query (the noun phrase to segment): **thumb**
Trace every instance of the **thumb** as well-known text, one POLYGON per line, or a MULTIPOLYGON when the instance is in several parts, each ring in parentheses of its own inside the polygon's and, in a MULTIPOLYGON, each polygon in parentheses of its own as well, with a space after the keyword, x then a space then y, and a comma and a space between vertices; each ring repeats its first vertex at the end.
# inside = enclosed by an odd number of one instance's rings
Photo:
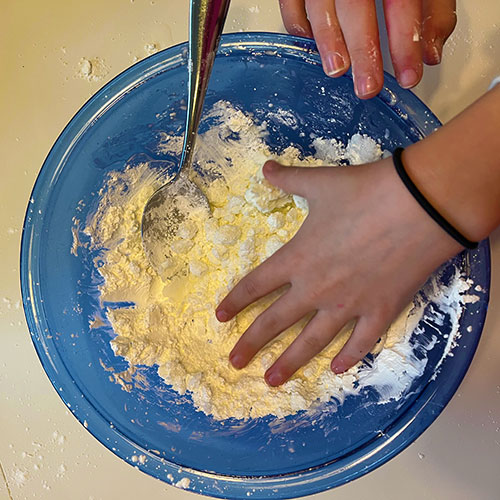
POLYGON ((263 174, 267 181, 286 192, 292 194, 296 194, 307 199, 309 194, 310 194, 312 178, 314 175, 313 169, 305 167, 299 167, 285 166, 273 160, 270 160, 265 163, 262 169, 263 174))

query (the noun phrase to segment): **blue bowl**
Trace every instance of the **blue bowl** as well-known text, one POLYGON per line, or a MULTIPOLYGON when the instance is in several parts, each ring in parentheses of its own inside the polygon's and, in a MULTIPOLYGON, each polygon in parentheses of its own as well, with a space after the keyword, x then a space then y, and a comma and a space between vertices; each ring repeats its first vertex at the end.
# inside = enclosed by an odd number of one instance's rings
MULTIPOLYGON (((155 477, 174 484, 184 477, 183 486, 195 492, 223 498, 288 498, 311 494, 346 483, 378 467, 404 449, 430 425, 451 398, 467 370, 479 340, 487 308, 490 273, 489 242, 482 242, 477 250, 462 253, 444 268, 443 281, 456 266, 484 290, 477 302, 468 304, 460 322, 460 337, 453 357, 447 357, 436 374, 436 365, 443 352, 449 327, 442 327, 423 376, 418 377, 400 400, 377 406, 373 390, 348 397, 335 413, 326 408, 318 424, 303 413, 279 420, 271 417, 250 420, 217 422, 194 408, 189 396, 180 396, 158 376, 155 366, 140 368, 149 388, 131 383, 127 392, 109 376, 128 367, 127 362, 114 354, 109 344, 114 335, 109 323, 93 330, 88 325, 98 310, 105 319, 107 309, 100 304, 97 289, 99 276, 91 253, 81 248, 77 258, 71 254, 73 218, 85 221, 108 171, 122 169, 130 158, 138 154, 168 165, 172 164, 155 152, 158 131, 182 131, 184 116, 181 111, 173 122, 168 112, 181 110, 186 91, 185 45, 178 45, 147 58, 119 75, 87 102, 66 127, 51 150, 38 177, 26 212, 21 251, 21 281, 24 307, 33 342, 46 373, 60 396, 79 421, 103 444, 126 461, 155 477)), ((313 41, 283 35, 259 33, 229 34, 223 37, 206 100, 206 108, 221 99, 230 101, 259 120, 266 119, 270 104, 292 111, 300 123, 296 129, 277 122, 268 122, 270 148, 278 151, 292 143, 305 152, 309 152, 309 133, 346 140, 356 132, 367 133, 388 150, 417 141, 440 125, 436 118, 412 92, 400 88, 392 77, 386 74, 384 90, 371 101, 359 101, 353 93, 350 74, 334 80, 325 76, 313 41)), ((422 323, 423 337, 437 334, 433 329, 422 323)))

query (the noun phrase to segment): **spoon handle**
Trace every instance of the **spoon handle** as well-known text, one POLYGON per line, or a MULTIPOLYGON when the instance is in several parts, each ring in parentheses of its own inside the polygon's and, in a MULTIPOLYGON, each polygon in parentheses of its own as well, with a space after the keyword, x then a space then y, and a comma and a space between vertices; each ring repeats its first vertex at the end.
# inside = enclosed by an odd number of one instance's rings
POLYGON ((188 97, 186 126, 180 172, 191 163, 197 132, 199 125, 205 96, 213 64, 229 7, 230 0, 191 0, 190 11, 188 69, 189 75, 189 93, 188 97))

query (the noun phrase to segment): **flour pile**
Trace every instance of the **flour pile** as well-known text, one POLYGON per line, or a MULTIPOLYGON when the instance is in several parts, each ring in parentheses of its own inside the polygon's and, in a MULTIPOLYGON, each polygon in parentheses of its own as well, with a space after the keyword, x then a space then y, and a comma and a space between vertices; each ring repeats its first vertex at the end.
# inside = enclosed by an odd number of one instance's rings
MULTIPOLYGON (((226 102, 219 101, 206 118, 215 125, 199 137, 195 160, 205 174, 195 179, 211 203, 211 213, 205 210, 193 211, 181 224, 165 258, 165 270, 177 269, 176 278, 167 279, 151 267, 143 250, 140 225, 144 206, 149 198, 166 180, 147 162, 110 173, 101 191, 98 208, 87 222, 84 232, 91 237, 90 250, 101 250, 99 270, 105 281, 100 287, 101 302, 129 302, 135 306, 107 310, 107 315, 117 337, 111 341, 115 353, 126 358, 131 365, 158 365, 158 374, 180 394, 190 393, 195 406, 216 419, 262 417, 270 414, 282 417, 333 399, 340 402, 349 394, 355 394, 370 384, 387 400, 400 397, 414 378, 423 373, 427 359, 413 354, 410 337, 423 313, 423 307, 408 308, 392 326, 377 347, 377 355, 371 366, 358 366, 341 375, 334 375, 329 368, 330 362, 346 341, 350 332, 345 329, 323 352, 304 367, 289 381, 279 388, 270 388, 263 380, 264 372, 301 331, 306 320, 294 326, 263 349, 245 369, 238 371, 229 364, 228 355, 234 344, 259 313, 275 299, 276 295, 265 298, 248 308, 231 322, 221 324, 215 319, 214 308, 239 279, 285 244, 296 232, 307 215, 307 202, 271 186, 262 176, 261 168, 266 159, 275 158, 284 164, 310 166, 345 163, 362 163, 379 159, 383 153, 379 145, 371 138, 357 134, 345 145, 333 139, 311 138, 316 155, 304 157, 297 148, 290 146, 277 156, 266 146, 266 127, 226 102)), ((182 138, 163 134, 158 149, 166 153, 180 153, 182 138)), ((454 298, 455 314, 460 314, 460 307, 454 298)))

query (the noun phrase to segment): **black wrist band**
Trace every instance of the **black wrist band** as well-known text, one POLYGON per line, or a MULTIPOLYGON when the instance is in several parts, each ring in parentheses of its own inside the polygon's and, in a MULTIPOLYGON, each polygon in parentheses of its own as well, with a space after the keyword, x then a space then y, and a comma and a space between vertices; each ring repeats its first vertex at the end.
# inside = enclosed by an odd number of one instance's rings
POLYGON ((416 200, 432 219, 444 230, 459 243, 466 248, 473 249, 477 247, 478 243, 469 240, 464 236, 441 215, 422 194, 407 174, 402 161, 402 154, 405 148, 398 147, 393 154, 393 162, 396 170, 403 183, 416 200))

